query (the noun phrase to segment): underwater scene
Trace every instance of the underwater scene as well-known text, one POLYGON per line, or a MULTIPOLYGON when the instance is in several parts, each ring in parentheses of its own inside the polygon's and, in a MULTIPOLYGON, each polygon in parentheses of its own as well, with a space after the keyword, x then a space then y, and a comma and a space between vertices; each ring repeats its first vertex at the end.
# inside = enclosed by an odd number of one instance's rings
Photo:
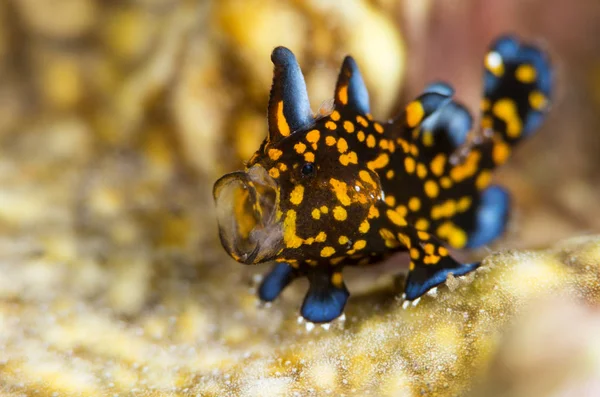
POLYGON ((600 33, 600 1, 466 0, 6 0, 0 3, 0 395, 4 396, 444 396, 491 397, 600 396, 600 33))

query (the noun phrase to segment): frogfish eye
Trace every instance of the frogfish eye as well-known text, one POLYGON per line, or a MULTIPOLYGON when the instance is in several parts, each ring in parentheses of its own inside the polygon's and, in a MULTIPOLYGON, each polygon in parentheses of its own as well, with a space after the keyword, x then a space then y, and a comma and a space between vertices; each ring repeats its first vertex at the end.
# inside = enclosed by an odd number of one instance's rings
POLYGON ((315 172, 315 168, 314 163, 306 163, 302 166, 301 171, 301 172, 303 176, 307 176, 311 175, 315 172))

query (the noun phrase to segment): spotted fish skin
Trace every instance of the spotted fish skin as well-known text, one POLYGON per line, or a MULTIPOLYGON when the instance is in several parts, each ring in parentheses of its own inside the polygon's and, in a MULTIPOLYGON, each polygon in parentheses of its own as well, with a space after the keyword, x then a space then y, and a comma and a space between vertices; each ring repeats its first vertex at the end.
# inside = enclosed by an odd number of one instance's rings
POLYGON ((463 275, 477 268, 479 263, 462 264, 451 257, 447 248, 476 248, 490 243, 504 232, 511 201, 505 189, 491 183, 492 171, 507 160, 515 144, 535 131, 549 107, 552 87, 552 72, 547 55, 535 47, 524 44, 514 37, 502 37, 494 43, 485 57, 481 124, 479 130, 472 130, 473 119, 465 107, 453 99, 454 90, 446 83, 433 83, 395 119, 385 122, 375 121, 370 114, 368 93, 355 61, 349 56, 344 60, 334 94, 334 109, 329 115, 315 118, 311 112, 302 74, 293 54, 283 47, 276 48, 272 55, 275 70, 268 111, 269 134, 259 149, 246 165, 246 170, 262 168, 277 185, 277 208, 273 217, 280 227, 273 253, 258 260, 242 260, 228 250, 234 258, 245 263, 275 262, 273 269, 264 278, 257 292, 263 301, 273 301, 289 283, 300 277, 307 277, 310 285, 301 309, 302 316, 311 322, 329 322, 342 314, 349 294, 342 277, 343 267, 375 264, 395 252, 406 250, 411 258, 405 291, 406 300, 414 300, 445 281, 448 274, 463 275))

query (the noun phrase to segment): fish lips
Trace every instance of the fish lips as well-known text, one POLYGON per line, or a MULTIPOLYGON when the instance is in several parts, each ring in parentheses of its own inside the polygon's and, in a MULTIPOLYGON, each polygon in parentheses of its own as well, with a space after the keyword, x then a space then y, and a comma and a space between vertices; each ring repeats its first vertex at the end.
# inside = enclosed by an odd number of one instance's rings
POLYGON ((283 247, 283 240, 282 223, 277 216, 279 205, 279 189, 277 183, 262 166, 256 165, 244 172, 234 172, 221 177, 214 185, 213 192, 221 242, 228 254, 237 261, 246 264, 255 264, 264 262, 274 259, 283 247))

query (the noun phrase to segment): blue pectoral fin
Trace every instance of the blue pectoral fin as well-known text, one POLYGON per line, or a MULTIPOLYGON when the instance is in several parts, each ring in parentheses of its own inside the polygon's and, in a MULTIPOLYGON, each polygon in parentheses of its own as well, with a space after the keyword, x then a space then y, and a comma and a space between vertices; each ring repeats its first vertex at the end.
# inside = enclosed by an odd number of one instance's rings
POLYGON ((435 265, 430 264, 416 263, 414 269, 410 271, 406 282, 405 293, 406 300, 413 300, 419 298, 431 289, 445 282, 448 275, 451 274, 458 276, 464 275, 474 270, 480 266, 480 263, 464 264, 459 263, 449 256, 445 256, 435 265))
POLYGON ((474 217, 475 215, 474 229, 468 232, 468 239, 466 247, 471 249, 480 247, 490 243, 502 235, 505 231, 510 209, 510 197, 507 191, 503 188, 493 184, 482 192, 479 206, 475 210, 474 217))
POLYGON ((326 273, 320 274, 309 275, 310 287, 302 305, 301 314, 306 320, 316 323, 327 323, 339 317, 343 312, 349 293, 343 282, 337 286, 332 283, 330 275, 326 273))
POLYGON ((277 263, 270 272, 265 275, 258 289, 258 295, 261 300, 266 302, 270 302, 276 299, 287 285, 297 277, 296 271, 292 267, 285 263, 277 263))

